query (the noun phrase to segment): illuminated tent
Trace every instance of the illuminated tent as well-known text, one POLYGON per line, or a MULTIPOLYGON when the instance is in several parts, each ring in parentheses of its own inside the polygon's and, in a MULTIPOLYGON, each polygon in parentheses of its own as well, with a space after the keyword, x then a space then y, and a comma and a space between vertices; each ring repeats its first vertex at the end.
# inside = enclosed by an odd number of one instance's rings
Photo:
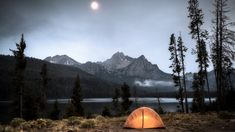
POLYGON ((143 128, 165 128, 164 124, 161 119, 161 118, 153 109, 146 107, 141 107, 137 109, 132 112, 128 117, 124 125, 124 128, 136 128, 134 129, 143 128))

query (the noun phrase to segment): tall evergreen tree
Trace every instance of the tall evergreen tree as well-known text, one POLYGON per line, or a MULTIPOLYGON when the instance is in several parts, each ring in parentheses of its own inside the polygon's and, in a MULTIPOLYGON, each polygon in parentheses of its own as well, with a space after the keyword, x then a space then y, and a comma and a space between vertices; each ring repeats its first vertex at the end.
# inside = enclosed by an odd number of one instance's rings
MULTIPOLYGON (((206 44, 203 38, 201 41, 202 48, 202 52, 204 67, 204 72, 205 78, 207 89, 207 93, 209 98, 209 102, 211 105, 212 101, 211 103, 210 91, 210 87, 209 85, 208 74, 207 69, 209 66, 209 57, 208 53, 206 49, 206 44)), ((205 39, 207 40, 208 38, 208 34, 209 33, 205 32, 202 34, 205 39)))
POLYGON ((217 89, 217 98, 218 108, 220 109, 224 109, 226 104, 225 98, 228 93, 227 88, 227 84, 231 83, 228 81, 229 76, 227 74, 230 68, 230 62, 231 64, 233 59, 234 61, 235 53, 235 32, 231 30, 231 27, 234 26, 234 23, 229 21, 229 16, 228 18, 227 14, 229 11, 227 5, 227 0, 215 0, 214 4, 215 8, 215 9, 213 13, 215 17, 212 21, 213 25, 213 31, 211 49, 212 53, 211 54, 212 62, 214 67, 214 71, 216 79, 217 89))
POLYGON ((133 102, 129 99, 131 95, 130 93, 130 89, 128 85, 126 83, 123 83, 122 87, 121 85, 121 92, 122 90, 121 95, 122 100, 121 104, 123 113, 126 113, 131 105, 132 103, 133 102))
POLYGON ((176 42, 174 34, 172 34, 170 38, 169 50, 171 54, 171 56, 169 60, 173 61, 172 62, 172 63, 169 68, 172 68, 172 73, 173 71, 172 75, 175 85, 175 87, 179 87, 179 90, 176 98, 178 99, 181 106, 181 111, 184 112, 184 106, 183 99, 184 101, 183 93, 183 89, 181 83, 180 75, 182 68, 181 70, 181 66, 178 55, 176 42))
POLYGON ((26 60, 24 52, 26 47, 26 45, 23 34, 22 35, 22 36, 19 44, 16 44, 17 50, 12 50, 10 49, 14 55, 16 60, 15 73, 14 81, 15 87, 13 91, 13 112, 14 116, 23 118, 23 100, 24 82, 24 76, 23 74, 26 67, 26 60))
POLYGON ((69 105, 69 107, 67 111, 67 116, 84 116, 84 109, 83 109, 81 101, 83 100, 82 95, 82 89, 80 85, 80 78, 78 74, 75 80, 74 87, 72 92, 73 92, 71 97, 71 101, 69 105))
POLYGON ((68 103, 68 107, 66 111, 65 117, 76 116, 78 115, 76 111, 76 107, 74 105, 70 100, 68 103))
POLYGON ((188 10, 189 14, 188 17, 190 18, 190 22, 189 29, 191 30, 190 33, 192 36, 192 38, 196 40, 196 48, 195 52, 197 56, 196 62, 198 63, 199 71, 198 70, 199 85, 200 91, 203 98, 202 103, 203 104, 201 110, 202 111, 204 111, 204 91, 205 81, 207 76, 207 72, 206 70, 208 66, 208 59, 206 47, 207 31, 202 29, 204 15, 199 7, 199 5, 198 0, 189 0, 188 5, 189 3, 188 10))
POLYGON ((73 90, 73 94, 71 98, 72 99, 72 103, 75 107, 77 109, 75 109, 77 113, 79 116, 83 116, 84 114, 84 112, 81 102, 83 100, 82 93, 82 89, 80 85, 80 79, 79 75, 77 75, 74 86, 73 90))
POLYGON ((17 50, 11 50, 10 48, 10 51, 12 51, 16 59, 15 75, 14 80, 15 87, 13 90, 13 113, 15 117, 18 117, 26 119, 35 119, 39 116, 38 111, 38 104, 35 93, 35 89, 34 91, 33 88, 25 87, 24 82, 24 71, 26 67, 26 58, 24 54, 24 53, 26 46, 23 33, 19 44, 16 44, 17 50))
POLYGON ((185 62, 184 64, 185 53, 187 50, 187 49, 183 44, 182 38, 181 35, 178 37, 178 40, 177 49, 179 53, 179 56, 181 64, 183 79, 184 96, 185 98, 185 105, 186 113, 190 112, 189 111, 188 106, 188 101, 187 97, 188 98, 186 85, 185 72, 185 62))
POLYGON ((200 89, 200 84, 199 86, 200 82, 198 81, 200 81, 197 73, 194 73, 193 76, 192 88, 193 90, 193 96, 192 109, 191 107, 192 112, 199 112, 202 107, 203 103, 202 104, 203 99, 200 89))

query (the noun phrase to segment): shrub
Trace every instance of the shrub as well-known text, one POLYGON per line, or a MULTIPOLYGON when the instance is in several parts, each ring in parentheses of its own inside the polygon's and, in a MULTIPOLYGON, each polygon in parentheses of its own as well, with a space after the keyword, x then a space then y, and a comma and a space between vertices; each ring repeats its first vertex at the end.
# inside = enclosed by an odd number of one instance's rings
POLYGON ((7 126, 5 127, 3 132, 14 132, 15 131, 13 127, 9 126, 7 126))
POLYGON ((100 128, 107 128, 108 127, 108 123, 106 122, 106 118, 100 115, 98 116, 94 119, 95 121, 96 126, 100 128))
POLYGON ((17 127, 21 125, 21 124, 25 122, 25 120, 21 118, 15 118, 10 122, 12 123, 10 123, 12 127, 17 127))
POLYGON ((24 130, 28 130, 32 128, 32 123, 28 122, 24 122, 21 124, 21 128, 24 130))
POLYGON ((89 119, 82 121, 80 127, 83 128, 94 128, 95 126, 95 121, 92 119, 89 119))
POLYGON ((72 116, 68 117, 69 122, 70 121, 75 120, 78 118, 75 116, 72 116))
POLYGON ((81 124, 81 120, 83 120, 83 118, 81 117, 72 116, 68 118, 68 123, 67 121, 68 125, 77 125, 81 124))
POLYGON ((105 120, 105 117, 104 117, 100 115, 95 118, 98 122, 105 122, 106 118, 105 120))
POLYGON ((31 123, 27 125, 28 124, 23 124, 26 126, 23 126, 23 128, 28 127, 40 129, 43 128, 48 127, 52 124, 52 120, 46 119, 38 119, 34 121, 29 122, 31 123))
POLYGON ((0 125, 0 132, 3 132, 4 130, 4 126, 0 125))

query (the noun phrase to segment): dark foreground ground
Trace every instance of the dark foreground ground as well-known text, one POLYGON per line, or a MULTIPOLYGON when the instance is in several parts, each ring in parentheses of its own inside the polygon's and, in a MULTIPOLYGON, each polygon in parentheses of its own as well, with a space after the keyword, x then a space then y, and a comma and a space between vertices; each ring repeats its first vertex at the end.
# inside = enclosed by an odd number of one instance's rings
POLYGON ((220 114, 214 113, 199 114, 197 113, 191 114, 187 114, 171 113, 160 115, 166 127, 165 129, 123 129, 123 125, 127 117, 126 116, 120 117, 110 118, 106 118, 101 116, 97 116, 93 118, 89 119, 85 119, 80 117, 72 117, 65 119, 54 121, 47 119, 40 119, 33 121, 24 121, 20 119, 16 119, 8 125, 0 125, 0 131, 10 131, 15 132, 19 131, 40 132, 55 132, 59 131, 64 132, 104 132, 133 132, 137 131, 144 132, 154 132, 158 131, 163 132, 179 132, 183 131, 208 132, 223 132, 221 131, 235 132, 235 113, 229 113, 225 112, 220 114))

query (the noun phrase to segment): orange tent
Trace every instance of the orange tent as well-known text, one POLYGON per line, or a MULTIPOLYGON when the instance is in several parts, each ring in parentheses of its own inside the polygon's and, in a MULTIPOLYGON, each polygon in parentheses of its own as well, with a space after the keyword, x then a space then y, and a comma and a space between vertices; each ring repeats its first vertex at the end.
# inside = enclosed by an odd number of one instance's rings
POLYGON ((127 119, 124 125, 124 128, 137 128, 135 129, 142 128, 165 128, 164 124, 161 119, 161 118, 153 109, 146 107, 141 107, 137 109, 132 112, 127 119))

